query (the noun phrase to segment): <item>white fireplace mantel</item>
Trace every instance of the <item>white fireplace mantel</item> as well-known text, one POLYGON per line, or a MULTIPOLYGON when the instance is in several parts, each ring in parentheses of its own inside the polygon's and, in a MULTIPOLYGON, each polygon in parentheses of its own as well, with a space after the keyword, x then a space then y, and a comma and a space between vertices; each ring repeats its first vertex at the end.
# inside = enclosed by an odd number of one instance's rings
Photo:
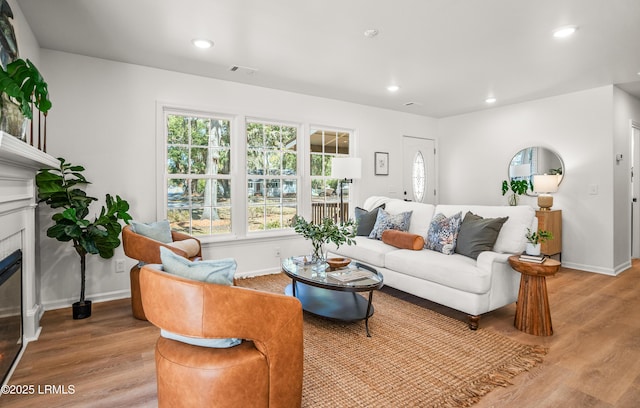
POLYGON ((59 167, 59 161, 53 157, 8 134, 0 131, 0 259, 20 248, 23 254, 22 274, 23 314, 23 339, 25 343, 37 339, 40 331, 40 319, 44 311, 39 298, 39 283, 36 258, 37 254, 36 207, 37 208, 35 178, 37 171, 43 168, 55 168, 59 167))

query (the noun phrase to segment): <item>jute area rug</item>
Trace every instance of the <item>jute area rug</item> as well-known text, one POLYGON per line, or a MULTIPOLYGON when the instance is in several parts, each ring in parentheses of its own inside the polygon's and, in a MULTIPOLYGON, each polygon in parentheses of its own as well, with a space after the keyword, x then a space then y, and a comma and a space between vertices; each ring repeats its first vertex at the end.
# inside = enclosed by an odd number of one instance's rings
MULTIPOLYGON (((539 347, 520 344, 499 334, 483 330, 471 331, 465 322, 456 320, 377 291, 373 298, 375 313, 369 321, 372 337, 366 337, 364 322, 343 323, 317 317, 308 313, 304 314, 304 352, 303 407, 469 407, 497 386, 508 386, 510 379, 540 363, 546 350, 539 347)), ((290 281, 283 273, 238 280, 236 285, 282 294, 285 287, 290 281)))

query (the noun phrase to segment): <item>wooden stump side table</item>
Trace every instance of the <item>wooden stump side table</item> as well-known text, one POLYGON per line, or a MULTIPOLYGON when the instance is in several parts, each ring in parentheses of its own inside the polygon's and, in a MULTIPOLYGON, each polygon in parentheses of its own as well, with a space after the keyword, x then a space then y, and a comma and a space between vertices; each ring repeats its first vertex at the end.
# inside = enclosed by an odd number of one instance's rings
POLYGON ((546 276, 553 276, 559 269, 561 263, 552 259, 548 259, 542 264, 520 261, 518 255, 510 256, 508 260, 512 268, 522 274, 521 278, 514 322, 514 326, 518 329, 529 334, 540 336, 549 336, 553 334, 552 325, 546 283, 546 276))

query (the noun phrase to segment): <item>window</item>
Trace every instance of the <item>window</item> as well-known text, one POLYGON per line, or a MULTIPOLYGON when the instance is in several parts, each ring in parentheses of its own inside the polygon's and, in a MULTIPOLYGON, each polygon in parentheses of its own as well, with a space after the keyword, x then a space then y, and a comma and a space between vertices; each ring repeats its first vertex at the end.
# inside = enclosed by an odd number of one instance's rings
POLYGON ((230 173, 231 165, 231 126, 230 119, 212 116, 195 116, 166 111, 165 116, 167 148, 166 146, 167 217, 173 230, 181 231, 193 235, 210 235, 231 233, 231 190, 232 186, 230 173))
POLYGON ((422 202, 424 197, 425 189, 426 170, 424 158, 421 151, 418 150, 414 158, 412 180, 414 196, 415 201, 422 202))
POLYGON ((247 177, 247 196, 248 228, 249 232, 256 231, 278 230, 289 227, 291 218, 297 213, 298 203, 298 174, 297 170, 298 162, 297 150, 298 140, 298 130, 297 126, 270 123, 248 120, 246 125, 247 149, 246 159, 247 177))
MULTIPOLYGON (((312 222, 318 222, 327 217, 337 220, 339 216, 339 181, 331 178, 331 162, 334 157, 341 156, 350 156, 351 133, 347 131, 315 129, 311 129, 310 136, 310 168, 311 188, 312 222)), ((342 187, 343 199, 345 203, 344 213, 348 215, 349 184, 345 183, 342 187)))

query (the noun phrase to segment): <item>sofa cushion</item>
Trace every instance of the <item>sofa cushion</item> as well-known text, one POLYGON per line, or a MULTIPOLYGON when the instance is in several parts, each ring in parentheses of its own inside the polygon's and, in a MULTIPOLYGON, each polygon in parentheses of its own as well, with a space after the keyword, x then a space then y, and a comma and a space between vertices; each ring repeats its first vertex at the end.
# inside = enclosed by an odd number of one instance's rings
MULTIPOLYGON (((232 286, 237 263, 231 258, 193 262, 174 253, 170 250, 164 247, 160 247, 160 253, 164 271, 181 277, 193 280, 224 285, 232 286)), ((184 336, 171 332, 165 330, 161 330, 161 336, 166 338, 201 347, 220 348, 227 348, 235 346, 241 343, 241 340, 236 338, 196 338, 184 336)), ((167 308, 170 309, 171 306, 168 298, 167 308)))
POLYGON ((406 201, 399 199, 390 199, 386 203, 385 211, 391 214, 398 214, 404 212, 412 212, 410 223, 407 231, 414 234, 425 236, 434 214, 435 206, 430 204, 406 201))
POLYGON ((374 227, 370 233, 369 238, 380 240, 384 230, 392 229, 402 231, 407 231, 409 228, 409 224, 411 219, 412 213, 411 211, 394 214, 393 215, 382 209, 379 209, 374 227))
POLYGON ((490 290, 491 282, 491 272, 476 267, 476 261, 468 257, 457 254, 447 255, 437 252, 424 249, 420 251, 398 250, 387 254, 385 260, 385 268, 414 277, 419 278, 470 293, 483 294, 490 290))
POLYGON ((494 218, 484 218, 467 211, 461 225, 456 247, 454 252, 467 256, 471 258, 476 259, 481 252, 486 251, 491 251, 493 248, 503 224, 507 221, 508 217, 494 218))
POLYGON ((369 211, 359 207, 355 207, 355 217, 357 224, 357 229, 356 236, 369 236, 375 224, 377 218, 378 210, 386 208, 384 203, 379 206, 369 211))
POLYGON ((503 225, 494 246, 493 251, 503 253, 519 254, 524 250, 526 242, 525 234, 528 228, 537 229, 537 223, 535 223, 535 211, 533 207, 527 205, 513 206, 493 206, 471 205, 445 205, 438 205, 435 212, 440 212, 447 216, 450 216, 461 211, 464 215, 468 210, 485 218, 492 218, 509 216, 509 218, 503 225))
POLYGON ((131 228, 133 232, 137 233, 151 239, 164 243, 170 243, 173 241, 170 228, 170 224, 168 220, 164 220, 151 223, 145 223, 134 221, 130 221, 131 228))
POLYGON ((398 248, 414 250, 418 250, 422 249, 425 244, 424 239, 421 235, 416 234, 412 234, 407 232, 395 230, 385 230, 382 234, 381 241, 387 244, 398 248))
POLYGON ((381 241, 367 238, 369 237, 356 236, 355 239, 356 245, 342 245, 338 248, 332 243, 325 244, 329 252, 363 262, 371 265, 375 267, 385 267, 385 255, 392 251, 397 251, 398 249, 381 241))
POLYGON ((428 231, 424 248, 437 251, 447 255, 453 254, 456 246, 457 238, 462 220, 461 212, 459 212, 450 217, 447 217, 441 213, 436 214, 432 220, 428 231))

